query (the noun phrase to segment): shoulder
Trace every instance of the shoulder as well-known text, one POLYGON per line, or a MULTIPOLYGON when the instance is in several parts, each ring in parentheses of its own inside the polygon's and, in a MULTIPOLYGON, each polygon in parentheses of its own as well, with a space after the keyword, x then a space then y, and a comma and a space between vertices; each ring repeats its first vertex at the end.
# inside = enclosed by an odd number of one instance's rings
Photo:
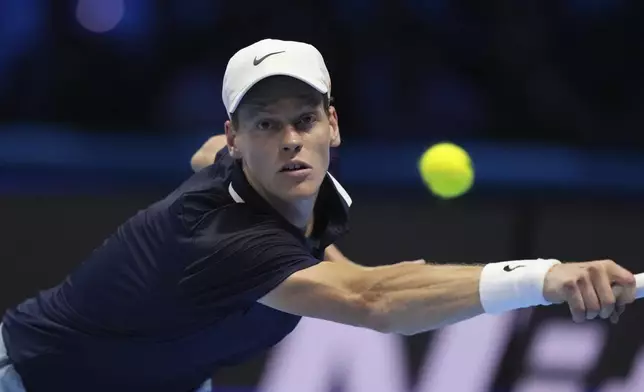
POLYGON ((262 213, 244 204, 231 204, 206 215, 203 220, 197 223, 184 243, 182 254, 188 259, 183 277, 179 283, 180 290, 194 303, 230 306, 241 301, 248 303, 253 302, 265 295, 293 273, 320 263, 309 250, 304 239, 277 219, 269 214, 262 213))
POLYGON ((225 148, 217 153, 216 163, 193 174, 170 194, 166 198, 162 203, 172 211, 184 224, 189 229, 193 227, 214 211, 235 203, 228 190, 231 179, 234 162, 225 148))
POLYGON ((267 212, 263 212, 243 203, 231 203, 204 215, 190 227, 193 244, 198 248, 220 248, 227 247, 238 248, 251 246, 259 247, 272 246, 290 246, 305 248, 305 242, 304 236, 299 234, 282 219, 267 212))

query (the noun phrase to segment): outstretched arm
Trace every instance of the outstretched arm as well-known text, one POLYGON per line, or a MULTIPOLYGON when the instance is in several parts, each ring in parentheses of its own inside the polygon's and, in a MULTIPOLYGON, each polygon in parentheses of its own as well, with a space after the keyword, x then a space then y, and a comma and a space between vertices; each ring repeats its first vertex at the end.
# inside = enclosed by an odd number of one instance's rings
POLYGON ((345 263, 323 262, 295 273, 259 301, 264 304, 284 312, 388 332, 408 335, 438 328, 486 313, 494 314, 520 308, 566 302, 570 307, 574 321, 579 322, 597 317, 617 319, 623 305, 634 301, 634 276, 610 260, 581 263, 560 264, 551 260, 527 260, 493 263, 482 266, 433 265, 408 262, 379 267, 356 269, 345 263), (611 289, 611 281, 626 288, 616 299, 611 289))
POLYGON ((382 332, 409 335, 433 329, 481 314, 483 310, 478 295, 478 285, 482 267, 476 266, 448 266, 420 265, 416 263, 398 263, 393 265, 364 269, 357 269, 346 263, 323 262, 315 266, 295 273, 260 301, 279 310, 303 316, 318 318, 371 329, 382 332))

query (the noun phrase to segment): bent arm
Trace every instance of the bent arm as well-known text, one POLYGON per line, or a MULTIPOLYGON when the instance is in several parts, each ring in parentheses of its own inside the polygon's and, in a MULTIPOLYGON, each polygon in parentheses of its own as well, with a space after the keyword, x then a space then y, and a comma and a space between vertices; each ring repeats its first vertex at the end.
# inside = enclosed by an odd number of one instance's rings
POLYGON ((196 172, 214 163, 216 155, 227 144, 225 135, 217 135, 208 139, 195 154, 191 157, 191 166, 194 172, 196 172))
POLYGON ((323 262, 317 265, 297 272, 259 301, 263 304, 289 313, 373 329, 382 332, 389 332, 410 335, 438 328, 479 315, 484 312, 479 296, 479 282, 482 266, 431 265, 414 262, 406 262, 380 267, 357 269, 345 263, 323 262))

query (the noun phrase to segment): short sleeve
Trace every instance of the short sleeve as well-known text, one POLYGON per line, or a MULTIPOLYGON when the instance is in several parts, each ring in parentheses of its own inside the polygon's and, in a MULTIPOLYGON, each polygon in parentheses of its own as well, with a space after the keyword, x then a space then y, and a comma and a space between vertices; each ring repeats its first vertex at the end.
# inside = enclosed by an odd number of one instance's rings
POLYGON ((228 148, 229 147, 225 146, 216 153, 215 158, 213 162, 216 162, 221 160, 227 157, 230 157, 228 148))
POLYGON ((310 267, 319 262, 307 249, 301 238, 287 228, 286 224, 267 214, 260 214, 242 203, 228 206, 214 212, 202 221, 192 234, 185 253, 189 258, 179 284, 182 295, 192 304, 200 308, 205 307, 226 308, 249 305, 268 293, 296 271, 310 267))

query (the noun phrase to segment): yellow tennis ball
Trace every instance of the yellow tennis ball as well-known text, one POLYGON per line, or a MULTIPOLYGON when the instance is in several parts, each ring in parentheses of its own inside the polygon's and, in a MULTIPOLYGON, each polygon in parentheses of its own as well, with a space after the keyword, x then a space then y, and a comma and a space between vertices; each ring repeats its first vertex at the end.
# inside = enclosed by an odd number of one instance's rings
POLYGON ((472 187, 474 179, 474 172, 469 154, 462 148, 454 144, 445 142, 433 145, 423 154, 419 161, 419 172, 424 182, 436 196, 446 199, 454 198, 463 195, 472 187))

